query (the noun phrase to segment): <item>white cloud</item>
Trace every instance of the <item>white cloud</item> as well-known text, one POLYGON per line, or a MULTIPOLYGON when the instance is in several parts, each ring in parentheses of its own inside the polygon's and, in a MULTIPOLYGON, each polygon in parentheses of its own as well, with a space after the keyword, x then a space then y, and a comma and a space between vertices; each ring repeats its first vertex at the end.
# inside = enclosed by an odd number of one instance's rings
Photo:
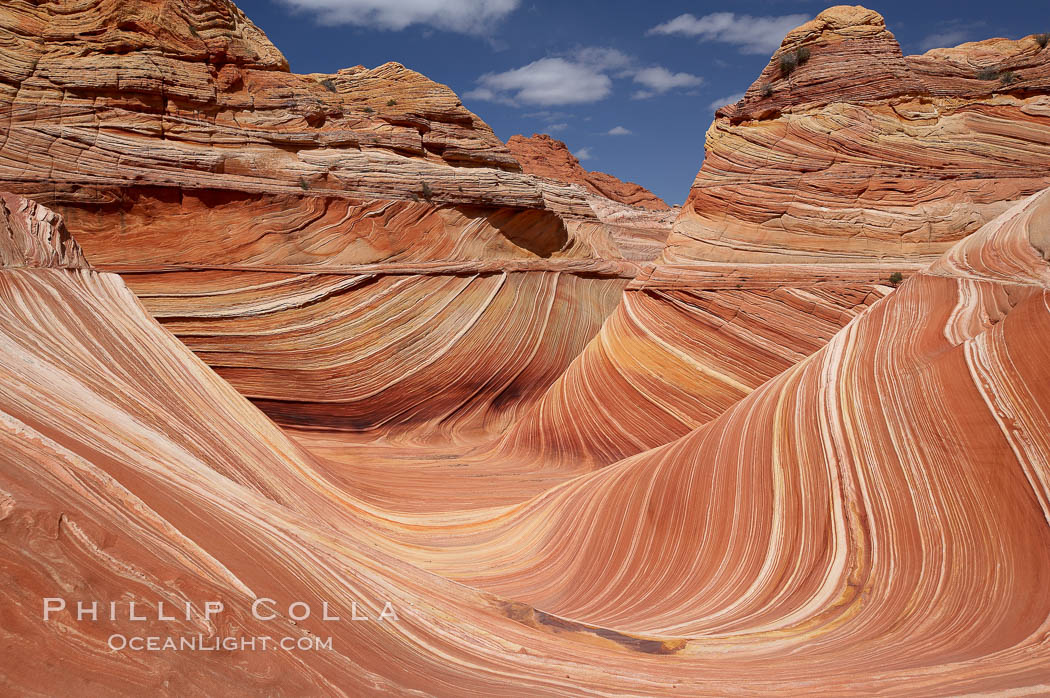
POLYGON ((743 91, 741 93, 737 93, 718 99, 710 103, 709 108, 712 111, 717 111, 720 107, 731 104, 735 104, 745 97, 743 91))
POLYGON ((683 14, 665 23, 656 26, 648 31, 648 35, 678 35, 737 45, 742 53, 753 54, 772 54, 780 45, 786 33, 809 20, 810 16, 806 14, 795 14, 779 16, 760 16, 740 15, 730 12, 716 12, 699 18, 689 13, 683 14))
POLYGON ((919 46, 920 51, 925 52, 935 48, 953 47, 965 42, 970 41, 977 37, 985 23, 983 21, 967 22, 956 20, 949 20, 943 24, 941 30, 926 36, 920 41, 919 46))
POLYGON ((634 64, 634 58, 616 49, 605 47, 584 47, 576 50, 572 55, 577 62, 594 67, 603 71, 607 70, 626 69, 634 64))
POLYGON ((598 68, 562 58, 543 58, 519 68, 499 73, 487 73, 478 78, 478 88, 466 93, 465 98, 501 102, 513 104, 518 103, 545 105, 581 104, 598 101, 609 95, 612 89, 612 80, 598 68))
POLYGON ((519 7, 521 0, 279 0, 295 9, 315 14, 318 22, 326 24, 345 24, 397 31, 413 25, 420 25, 453 32, 479 35, 487 33, 496 24, 519 7))
POLYGON ((640 99, 650 97, 677 88, 696 87, 703 83, 703 78, 683 72, 673 73, 660 65, 633 71, 633 80, 647 88, 635 92, 633 98, 640 99))
POLYGON ((931 34, 922 39, 919 46, 921 51, 925 52, 934 48, 949 47, 953 47, 966 41, 970 37, 970 32, 962 29, 958 29, 937 33, 931 34))
POLYGON ((609 130, 605 135, 620 136, 625 135, 629 135, 633 133, 632 131, 622 126, 616 126, 609 130))
POLYGON ((586 160, 593 159, 594 156, 589 147, 584 147, 572 152, 573 154, 578 160, 582 161, 586 160))
POLYGON ((556 132, 564 130, 569 127, 567 123, 562 122, 560 123, 556 123, 548 124, 545 130, 548 132, 556 132))
POLYGON ((464 94, 466 98, 513 104, 529 104, 549 106, 591 103, 603 99, 612 93, 613 78, 622 79, 630 78, 646 89, 635 93, 637 99, 665 93, 672 89, 698 86, 703 82, 703 78, 683 72, 675 73, 661 66, 639 68, 635 58, 616 49, 604 47, 582 47, 567 55, 542 58, 519 68, 497 73, 487 73, 479 77, 475 89, 464 94))

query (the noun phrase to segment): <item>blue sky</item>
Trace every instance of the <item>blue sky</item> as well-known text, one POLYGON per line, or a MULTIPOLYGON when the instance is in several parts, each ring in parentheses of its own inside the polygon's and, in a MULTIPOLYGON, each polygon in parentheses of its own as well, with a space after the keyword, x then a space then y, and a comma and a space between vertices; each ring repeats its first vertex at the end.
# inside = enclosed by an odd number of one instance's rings
MULTIPOLYGON (((565 141, 587 166, 644 185, 671 203, 682 203, 703 158, 703 138, 718 104, 744 91, 761 71, 787 30, 811 18, 832 3, 803 0, 650 3, 612 0, 238 0, 238 4, 286 55, 294 72, 329 72, 359 64, 371 67, 394 60, 452 87, 504 140, 517 133, 545 132, 565 141)), ((882 14, 907 53, 995 36, 1018 37, 1050 29, 1046 1, 890 0, 865 3, 882 14)))

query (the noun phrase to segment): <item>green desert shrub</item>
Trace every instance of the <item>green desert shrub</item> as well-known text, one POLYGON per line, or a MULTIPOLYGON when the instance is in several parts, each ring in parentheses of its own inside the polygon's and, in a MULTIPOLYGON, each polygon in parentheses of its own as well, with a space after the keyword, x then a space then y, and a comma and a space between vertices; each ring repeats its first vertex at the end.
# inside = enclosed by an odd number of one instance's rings
POLYGON ((395 99, 391 99, 387 101, 386 105, 389 107, 395 106, 397 105, 397 101, 395 99))
POLYGON ((1041 48, 1045 49, 1050 42, 1050 33, 1041 33, 1035 35, 1035 39, 1041 48))
POLYGON ((337 89, 336 85, 332 79, 325 79, 320 82, 327 90, 333 93, 337 93, 337 89))
POLYGON ((999 77, 1000 81, 1005 85, 1009 85, 1019 80, 1019 76, 1015 73, 1011 71, 1003 72, 999 77))
POLYGON ((999 79, 1000 73, 998 69, 989 67, 987 68, 983 68, 977 71, 976 76, 978 80, 989 81, 999 79))
POLYGON ((901 272, 897 271, 891 274, 889 278, 890 284, 896 287, 902 282, 904 278, 901 272))
POLYGON ((760 90, 760 96, 763 98, 768 98, 772 96, 774 92, 773 87, 769 84, 764 84, 760 90))
POLYGON ((363 107, 363 111, 368 114, 370 114, 374 113, 374 109, 369 106, 363 107))

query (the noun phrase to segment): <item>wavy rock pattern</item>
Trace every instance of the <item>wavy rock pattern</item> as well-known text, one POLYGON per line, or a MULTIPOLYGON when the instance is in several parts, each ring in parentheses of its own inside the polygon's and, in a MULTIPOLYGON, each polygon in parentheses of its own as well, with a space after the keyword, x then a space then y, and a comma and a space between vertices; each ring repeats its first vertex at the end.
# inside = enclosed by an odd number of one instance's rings
POLYGON ((9 690, 63 693, 87 687, 94 692, 294 692, 471 695, 725 693, 743 685, 762 693, 875 692, 933 695, 988 691, 1038 692, 1045 685, 1050 621, 1050 394, 1050 369, 1039 350, 1050 337, 1049 191, 1019 204, 852 320, 819 351, 755 390, 716 419, 671 443, 566 482, 520 505, 439 517, 391 517, 361 502, 150 318, 117 276, 84 270, 14 269, 1 270, 0 392, 0 539, 3 570, 19 582, 2 586, 7 617, 2 675, 9 690), (114 631, 156 633, 332 635, 333 650, 307 653, 153 653, 136 662, 105 648, 114 631), (40 596, 126 598, 150 605, 221 597, 231 610, 218 622, 83 623, 67 611, 45 624, 39 616, 40 596), (244 609, 262 593, 283 601, 322 598, 347 608, 351 599, 388 599, 404 612, 397 623, 255 621, 244 609))
POLYGON ((1050 332, 1050 275, 1045 248, 1050 237, 1049 191, 1019 204, 850 322, 822 349, 757 389, 714 421, 666 445, 570 481, 526 503, 471 526, 456 539, 420 552, 437 571, 584 627, 597 626, 635 637, 657 637, 674 650, 681 677, 701 666, 709 672, 700 691, 724 692, 716 677, 748 670, 747 685, 771 690, 759 675, 773 677, 788 692, 878 691, 923 695, 956 694, 990 689, 1040 692, 1045 684, 1045 634, 1050 624, 1050 559, 1044 554, 1050 542, 1050 397, 1044 389, 1050 372, 1038 349, 1050 332))
POLYGON ((503 430, 522 407, 536 400, 592 338, 618 301, 626 279, 547 271, 510 272, 506 269, 445 275, 375 273, 336 274, 206 271, 128 274, 125 278, 150 312, 241 392, 282 423, 387 434, 414 428, 418 438, 468 431, 503 430), (477 368, 482 346, 486 354, 483 370, 477 368))
POLYGON ((905 58, 875 12, 836 7, 795 31, 742 103, 724 109, 708 137, 709 155, 660 265, 642 264, 658 246, 659 225, 609 201, 521 173, 506 148, 445 89, 397 65, 294 77, 275 48, 226 0, 91 0, 63 8, 15 0, 0 10, 0 90, 10 117, 0 151, 0 181, 56 203, 83 239, 90 268, 55 213, 9 194, 0 205, 0 543, 0 686, 10 694, 566 695, 883 694, 891 695, 1038 694, 1050 686, 1050 364, 1050 192, 1043 174, 1048 136, 1043 57, 1029 41, 996 40, 905 58), (120 653, 106 646, 109 634, 328 637, 333 648, 315 652, 120 653), (43 596, 198 605, 192 620, 84 623, 70 609, 42 622, 43 596), (343 621, 251 618, 250 602, 261 596, 339 608, 343 621), (782 56, 804 44, 812 55, 769 95, 760 88, 782 56), (993 64, 1019 74, 995 94, 966 71, 993 64), (383 600, 397 608, 398 622, 348 621, 353 600, 376 614, 383 600), (203 620, 199 605, 213 598, 227 603, 220 619, 203 620), (893 270, 909 277, 898 290, 886 284, 893 270), (847 58, 868 62, 844 75, 847 58))
POLYGON ((663 265, 632 283, 598 335, 536 405, 502 437, 498 453, 536 457, 541 468, 561 462, 575 468, 605 465, 673 440, 718 416, 745 395, 823 346, 838 330, 861 311, 891 291, 886 268, 866 267, 844 270, 810 265, 723 265, 711 264, 677 268, 663 265))
POLYGON ((50 206, 65 217, 96 269, 124 273, 168 325, 237 386, 284 422, 356 430, 411 424, 450 432, 500 426, 548 386, 594 334, 637 267, 632 260, 655 259, 670 227, 670 216, 639 218, 577 186, 526 175, 504 143, 447 88, 397 64, 351 68, 332 75, 292 75, 282 55, 238 9, 224 0, 94 0, 66 8, 17 0, 0 9, 6 72, 0 72, 0 183, 50 206), (481 347, 495 347, 492 366, 471 355, 481 347), (446 383, 448 400, 422 407, 446 383), (376 327, 391 331, 384 341, 367 332, 376 327), (423 317, 448 330, 428 332, 423 317), (186 284, 201 284, 201 293, 187 292, 186 284), (414 365, 415 379, 398 375, 414 365), (590 201, 605 205, 600 219, 590 201))
POLYGON ((61 219, 52 212, 30 200, 0 191, 0 268, 32 267, 47 268, 85 268, 89 266, 75 240, 70 236, 61 219))
POLYGON ((829 263, 932 259, 1019 200, 1050 185, 1045 163, 1050 161, 1050 119, 1046 108, 1050 97, 1050 53, 1030 37, 1016 41, 997 39, 905 58, 879 14, 861 7, 838 6, 788 34, 781 47, 739 104, 723 107, 707 134, 706 157, 663 256, 668 261, 820 262, 829 263), (810 57, 785 77, 781 58, 794 59, 804 47, 810 57))

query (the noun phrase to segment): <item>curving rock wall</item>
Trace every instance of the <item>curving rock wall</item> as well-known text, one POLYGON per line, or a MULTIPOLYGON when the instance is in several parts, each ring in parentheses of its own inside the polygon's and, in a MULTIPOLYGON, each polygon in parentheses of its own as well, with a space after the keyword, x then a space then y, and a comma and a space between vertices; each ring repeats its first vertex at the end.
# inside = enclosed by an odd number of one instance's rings
MULTIPOLYGON (((63 214, 95 268, 125 274, 136 291, 144 284, 147 306, 243 391, 285 422, 359 431, 383 424, 459 424, 449 414, 475 414, 474 431, 501 424, 554 380, 613 308, 615 296, 638 271, 580 187, 526 175, 507 147, 448 88, 398 64, 350 68, 331 75, 293 75, 282 55, 235 5, 224 0, 101 0, 65 6, 16 0, 0 8, 3 66, 0 70, 0 186, 31 197, 63 214), (389 369, 427 365, 426 380, 406 383, 372 368, 367 357, 383 357, 389 369), (362 402, 378 381, 424 392, 385 400, 362 402), (435 386, 447 383, 458 399, 424 408, 435 386), (385 340, 359 334, 375 327, 401 327, 385 340), (427 333, 423 316, 457 331, 427 333), (466 405, 476 393, 497 406, 489 410, 466 405), (478 351, 489 351, 494 364, 477 361, 478 351)), ((642 256, 654 258, 663 238, 645 229, 642 256)))
POLYGON ((5 611, 2 681, 12 693, 367 693, 461 695, 725 694, 744 686, 761 694, 863 693, 936 695, 990 692, 1038 693, 1044 686, 1050 609, 1050 440, 1049 368, 1040 351, 1050 337, 1050 190, 1016 205, 850 321, 823 348, 749 394, 719 417, 672 442, 553 487, 521 504, 478 509, 488 493, 476 491, 475 506, 431 517, 396 514, 357 499, 352 480, 338 480, 151 319, 117 276, 83 269, 0 269, 0 550, 0 569, 17 583, 0 585, 5 611), (144 653, 134 661, 106 646, 113 633, 203 636, 332 636, 332 650, 311 652, 144 653), (80 621, 68 609, 43 622, 39 600, 51 596, 134 600, 151 615, 159 602, 194 609, 189 621, 80 621), (390 601, 401 615, 397 623, 293 621, 282 610, 273 621, 257 621, 247 610, 263 594, 283 609, 293 599, 345 609, 358 600, 375 620, 379 600, 390 601), (217 619, 204 620, 200 603, 222 598, 228 610, 217 619))

